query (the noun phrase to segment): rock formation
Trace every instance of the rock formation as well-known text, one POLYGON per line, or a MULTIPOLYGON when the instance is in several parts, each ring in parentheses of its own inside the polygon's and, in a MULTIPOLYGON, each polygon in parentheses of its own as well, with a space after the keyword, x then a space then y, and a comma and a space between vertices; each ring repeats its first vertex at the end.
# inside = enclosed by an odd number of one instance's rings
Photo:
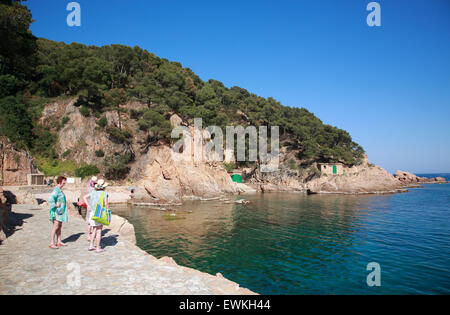
MULTIPOLYGON (((194 196, 204 198, 210 198, 219 196, 225 194, 238 192, 238 188, 224 168, 222 163, 215 162, 213 151, 208 157, 207 155, 203 138, 208 138, 206 131, 202 131, 189 127, 184 134, 182 149, 178 152, 166 145, 154 146, 133 165, 130 177, 137 179, 136 184, 141 187, 144 187, 148 195, 135 196, 135 200, 158 203, 179 202, 185 197, 190 197, 194 196), (195 159, 196 153, 201 157, 199 161, 195 159)), ((177 115, 173 115, 170 119, 173 127, 181 125, 183 121, 177 115)))
POLYGON ((136 184, 139 186, 144 187, 148 194, 147 198, 142 201, 157 202, 155 203, 179 202, 185 197, 194 196, 208 198, 219 196, 224 194, 237 192, 236 186, 232 181, 230 176, 221 165, 212 163, 196 163, 192 161, 178 161, 172 156, 172 152, 170 148, 166 146, 159 146, 151 149, 142 161, 140 161, 141 167, 137 166, 132 172, 140 172, 140 179, 136 184))
POLYGON ((274 172, 262 172, 260 167, 255 168, 249 172, 245 172, 245 177, 253 186, 258 187, 259 190, 263 192, 270 192, 293 191, 304 191, 304 185, 299 179, 298 173, 281 164, 278 170, 274 172))
POLYGON ((245 174, 246 179, 262 192, 291 191, 308 191, 314 193, 350 193, 354 194, 365 193, 383 193, 400 191, 405 186, 399 180, 385 170, 375 165, 370 164, 366 155, 361 164, 353 167, 344 167, 343 175, 331 176, 320 174, 314 165, 302 170, 289 167, 287 161, 294 161, 294 156, 283 147, 281 151, 280 165, 278 171, 270 173, 263 173, 257 168, 245 174))
POLYGON ((121 238, 126 240, 130 242, 135 245, 136 245, 136 240, 134 226, 130 223, 124 218, 116 215, 112 215, 111 218, 111 223, 107 228, 111 230, 113 232, 119 234, 121 238))
POLYGON ((409 172, 398 170, 396 172, 394 176, 401 182, 406 185, 425 183, 445 183, 446 179, 442 177, 429 178, 416 176, 416 175, 409 172))
MULTIPOLYGON (((171 150, 167 144, 156 144, 143 151, 140 141, 146 137, 146 133, 139 130, 136 120, 121 116, 121 125, 124 130, 137 130, 129 144, 115 143, 103 129, 99 129, 95 117, 83 117, 75 105, 75 98, 49 104, 45 107, 41 123, 53 120, 60 120, 64 117, 69 117, 68 122, 59 130, 58 141, 58 152, 62 153, 70 150, 70 158, 77 163, 95 164, 101 171, 103 167, 103 157, 97 157, 95 151, 102 149, 106 156, 111 156, 118 153, 132 152, 135 158, 134 162, 130 165, 131 169, 128 180, 141 188, 134 197, 135 201, 165 203, 169 201, 178 202, 185 196, 195 196, 208 198, 218 196, 225 193, 232 193, 237 192, 236 186, 220 163, 207 163, 201 162, 195 163, 191 160, 186 160, 186 152, 181 154, 182 161, 174 160, 171 150)), ((108 126, 118 126, 119 120, 116 112, 106 112, 108 126)), ((138 110, 146 108, 145 104, 134 102, 122 106, 130 110, 138 110)), ((170 117, 170 121, 173 127, 185 125, 180 117, 175 114, 170 117)), ((194 130, 191 126, 192 136, 186 140, 194 146, 194 130)))
MULTIPOLYGON (((70 152, 70 159, 76 163, 81 164, 96 164, 101 170, 103 158, 97 157, 95 152, 99 150, 103 151, 105 156, 112 156, 117 152, 122 153, 126 151, 127 147, 125 144, 113 143, 104 130, 98 128, 95 117, 84 117, 75 105, 76 99, 70 99, 49 104, 45 106, 41 120, 44 125, 52 121, 61 121, 63 117, 67 117, 68 121, 58 132, 57 152, 61 155, 66 152, 70 152)), ((108 126, 113 126, 118 124, 118 118, 116 112, 108 112, 104 115, 107 116, 108 126)), ((126 122, 124 124, 128 126, 126 122)))
MULTIPOLYGON (((172 114, 170 121, 173 127, 181 126, 185 127, 184 143, 177 152, 172 151, 170 145, 164 142, 154 143, 150 146, 144 141, 149 134, 139 130, 136 119, 122 113, 120 118, 116 112, 110 111, 103 114, 107 119, 107 126, 121 126, 123 130, 133 130, 133 136, 125 143, 115 143, 104 128, 98 128, 96 117, 83 117, 75 105, 75 98, 49 104, 45 107, 41 123, 68 117, 66 124, 59 130, 57 151, 61 153, 70 151, 70 158, 78 164, 82 163, 95 164, 103 173, 104 169, 104 158, 96 156, 95 151, 102 150, 107 157, 117 154, 132 153, 135 161, 129 164, 130 172, 127 177, 128 183, 139 187, 133 198, 133 202, 154 203, 178 203, 184 198, 195 196, 202 198, 211 198, 231 193, 242 193, 258 190, 263 192, 282 191, 309 191, 314 192, 357 193, 395 192, 408 185, 429 182, 446 182, 443 178, 425 179, 406 172, 397 172, 395 177, 380 167, 370 164, 366 157, 361 165, 350 167, 344 167, 344 174, 337 176, 321 175, 313 161, 301 161, 297 159, 298 153, 282 146, 278 170, 271 172, 261 172, 260 164, 243 172, 245 181, 252 187, 234 184, 221 162, 215 162, 212 158, 217 154, 213 152, 206 156, 205 146, 208 135, 205 130, 197 130, 185 123, 177 114, 172 114), (203 159, 194 159, 195 152, 199 153, 203 159)), ((139 111, 148 107, 145 103, 132 102, 121 106, 129 111, 139 111)), ((225 162, 234 162, 233 153, 225 152, 225 162)), ((8 165, 12 165, 12 159, 8 157, 8 165)), ((19 196, 23 199, 31 199, 26 196, 19 196)))
POLYGON ((27 175, 36 172, 35 168, 29 155, 26 151, 19 151, 14 148, 12 144, 8 139, 4 137, 0 137, 0 185, 7 186, 23 185, 27 185, 27 175))
POLYGON ((173 127, 176 127, 181 125, 182 123, 182 119, 176 114, 175 114, 170 117, 170 122, 173 127))
POLYGON ((306 184, 306 188, 314 192, 345 193, 380 193, 395 192, 401 190, 403 186, 394 176, 382 168, 377 166, 361 165, 346 169, 343 175, 335 176, 322 176, 311 181, 306 184))

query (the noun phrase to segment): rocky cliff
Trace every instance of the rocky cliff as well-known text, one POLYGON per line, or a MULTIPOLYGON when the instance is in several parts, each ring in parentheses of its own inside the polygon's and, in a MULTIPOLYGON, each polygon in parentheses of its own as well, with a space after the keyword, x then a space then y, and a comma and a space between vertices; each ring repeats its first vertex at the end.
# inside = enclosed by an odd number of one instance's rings
POLYGON ((399 192, 403 189, 404 185, 391 174, 379 166, 364 163, 361 165, 345 169, 343 175, 335 176, 322 176, 311 181, 306 184, 306 188, 313 192, 330 193, 383 193, 399 192))
MULTIPOLYGON (((204 136, 205 130, 199 131, 189 126, 185 141, 193 147, 192 151, 173 152, 168 142, 157 142, 150 145, 145 140, 149 134, 139 129, 137 120, 129 113, 147 108, 146 104, 133 102, 122 105, 123 112, 109 111, 101 114, 106 118, 106 126, 101 127, 98 123, 99 116, 84 117, 75 103, 75 98, 52 103, 45 106, 41 120, 41 124, 48 124, 54 121, 61 121, 65 117, 66 122, 58 131, 57 151, 63 159, 70 159, 78 164, 94 164, 105 174, 105 158, 125 154, 131 154, 134 160, 128 164, 130 170, 125 180, 114 183, 140 186, 133 199, 137 202, 166 203, 178 203, 184 198, 195 196, 203 198, 210 198, 232 193, 251 191, 233 183, 221 162, 194 161, 193 155, 194 147, 199 145, 202 156, 206 154, 204 150, 205 139, 196 144, 194 134, 199 133, 204 136), (115 141, 107 131, 108 126, 130 131, 131 137, 124 142, 115 141), (103 151, 104 156, 96 155, 97 150, 103 151)), ((243 170, 245 181, 261 192, 280 191, 308 191, 320 193, 382 193, 399 191, 409 184, 426 181, 406 172, 398 172, 395 177, 380 167, 370 164, 366 156, 360 165, 345 167, 342 175, 328 176, 319 172, 315 163, 306 164, 297 158, 298 152, 292 150, 287 146, 282 146, 278 170, 274 172, 261 172, 259 164, 243 170)), ((172 127, 189 125, 174 113, 168 113, 172 127)), ((25 167, 29 166, 22 155, 25 167)), ((7 158, 9 165, 12 165, 11 158, 7 158)), ((433 181, 439 182, 441 178, 433 181)))
MULTIPOLYGON (((149 135, 145 132, 139 130, 137 122, 127 113, 148 107, 147 105, 135 102, 123 105, 124 112, 120 118, 116 112, 110 111, 104 113, 107 121, 107 127, 119 127, 123 130, 129 130, 133 136, 125 143, 118 143, 107 133, 105 128, 100 128, 97 123, 97 118, 92 116, 88 117, 83 116, 75 105, 75 99, 70 99, 49 104, 45 106, 41 120, 42 125, 49 124, 53 121, 62 121, 65 116, 67 121, 58 133, 57 151, 63 159, 69 159, 78 164, 95 164, 104 174, 105 168, 105 158, 130 153, 133 157, 133 161, 129 165, 130 171, 125 181, 116 181, 116 184, 126 183, 136 185, 142 188, 135 196, 135 201, 165 203, 170 202, 178 202, 184 197, 196 196, 208 198, 224 194, 237 192, 236 186, 233 182, 221 163, 195 163, 192 157, 186 158, 186 152, 180 162, 174 159, 169 144, 162 142, 149 146, 142 141, 149 135), (99 150, 103 151, 104 156, 100 157, 95 153, 99 150), (71 152, 64 156, 63 152, 71 152)), ((181 125, 182 121, 177 115, 173 115, 169 118, 173 126, 181 125)), ((186 141, 193 141, 194 128, 191 128, 192 135, 186 141)), ((199 145, 203 148, 203 142, 199 145)))
POLYGON ((196 196, 206 198, 216 197, 225 194, 238 192, 236 186, 232 181, 230 176, 219 163, 208 163, 189 161, 177 161, 173 158, 172 153, 170 148, 166 146, 161 146, 153 148, 134 165, 131 176, 138 179, 136 183, 139 186, 144 187, 148 194, 147 201, 162 202, 174 201, 179 202, 184 197, 196 196))
POLYGON ((36 170, 33 164, 31 156, 25 151, 19 151, 14 148, 12 144, 8 139, 4 137, 0 137, 0 186, 27 185, 27 175, 35 172, 36 170))
MULTIPOLYGON (((94 164, 98 166, 102 169, 104 157, 97 157, 95 151, 102 150, 105 156, 112 156, 115 154, 127 152, 127 150, 132 150, 132 146, 121 143, 114 143, 108 136, 104 128, 100 128, 96 122, 96 117, 92 116, 86 117, 81 114, 78 107, 74 105, 77 99, 68 99, 66 100, 51 103, 45 106, 40 122, 43 125, 51 125, 55 122, 61 122, 66 116, 67 122, 58 131, 58 140, 56 146, 56 150, 62 159, 69 159, 78 164, 94 164), (64 153, 68 154, 65 157, 64 153)), ((106 115, 109 127, 118 125, 118 117, 117 113, 107 111, 106 115)), ((137 129, 136 125, 132 126, 133 121, 124 119, 124 128, 132 128, 137 129)))

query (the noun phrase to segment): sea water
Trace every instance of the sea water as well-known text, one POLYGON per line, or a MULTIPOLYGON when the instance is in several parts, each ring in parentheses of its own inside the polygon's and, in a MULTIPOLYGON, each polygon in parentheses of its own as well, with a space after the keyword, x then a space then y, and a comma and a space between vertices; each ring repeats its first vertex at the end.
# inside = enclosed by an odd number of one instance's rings
POLYGON ((212 274, 221 273, 227 278, 260 294, 450 294, 450 184, 430 184, 420 188, 410 189, 408 193, 380 195, 306 195, 298 193, 271 193, 229 197, 233 200, 244 198, 252 203, 245 205, 215 201, 203 202, 199 201, 185 202, 182 207, 175 207, 173 212, 153 210, 146 207, 115 207, 112 211, 127 218, 135 227, 138 246, 156 257, 170 256, 179 264, 212 274), (367 270, 368 264, 373 262, 380 266, 379 286, 368 286, 367 277, 373 270, 367 270))

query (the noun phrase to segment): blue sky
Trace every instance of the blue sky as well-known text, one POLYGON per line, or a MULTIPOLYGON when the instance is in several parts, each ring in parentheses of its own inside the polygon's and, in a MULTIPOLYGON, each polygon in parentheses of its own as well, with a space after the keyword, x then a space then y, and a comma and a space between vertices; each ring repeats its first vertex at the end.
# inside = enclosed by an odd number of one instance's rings
POLYGON ((274 0, 270 1, 262 0, 137 0, 133 1, 111 0, 78 0, 81 7, 81 27, 69 27, 66 23, 68 0, 28 0, 27 4, 35 20, 31 28, 36 36, 69 43, 74 42, 96 45, 121 44, 133 46, 137 45, 169 60, 178 61, 190 68, 204 80, 217 79, 229 87, 237 85, 264 97, 273 97, 285 105, 305 107, 317 115, 324 122, 348 130, 355 141, 364 147, 371 161, 392 172, 399 169, 415 172, 450 172, 450 0, 390 0, 378 1, 381 7, 381 27, 368 27, 366 23, 368 0, 274 0))

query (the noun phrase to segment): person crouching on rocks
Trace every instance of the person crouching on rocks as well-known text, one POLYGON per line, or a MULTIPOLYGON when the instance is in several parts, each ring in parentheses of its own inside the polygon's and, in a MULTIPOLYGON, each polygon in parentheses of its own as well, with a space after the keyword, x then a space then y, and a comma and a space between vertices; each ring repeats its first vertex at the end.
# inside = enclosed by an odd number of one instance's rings
POLYGON ((101 198, 102 192, 104 195, 104 205, 107 210, 109 208, 108 199, 108 194, 105 190, 108 185, 103 179, 100 179, 94 187, 95 189, 93 190, 83 198, 87 206, 87 210, 89 214, 89 224, 94 230, 90 238, 90 245, 88 249, 90 251, 96 250, 97 253, 101 253, 105 250, 100 247, 101 235, 103 225, 91 219, 94 215, 101 198), (96 249, 94 246, 94 239, 96 242, 96 249))
POLYGON ((61 241, 62 223, 68 221, 67 205, 65 193, 62 190, 68 180, 63 176, 59 176, 57 179, 57 185, 54 189, 50 196, 49 201, 50 209, 49 213, 50 217, 50 221, 54 224, 51 231, 51 244, 48 246, 52 249, 57 249, 61 246, 68 246, 61 241), (56 238, 56 245, 55 242, 55 236, 56 238))

